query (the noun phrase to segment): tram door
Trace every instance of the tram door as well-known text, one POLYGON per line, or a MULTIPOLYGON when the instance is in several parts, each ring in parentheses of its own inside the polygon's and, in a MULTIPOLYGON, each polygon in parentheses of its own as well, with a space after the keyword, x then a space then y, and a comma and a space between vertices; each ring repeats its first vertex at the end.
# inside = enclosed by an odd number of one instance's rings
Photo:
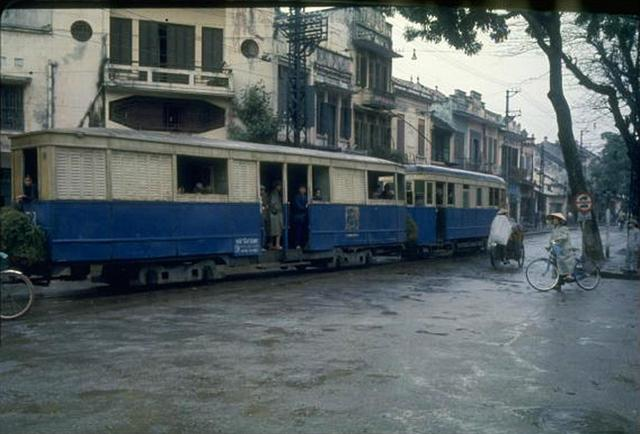
POLYGON ((308 218, 305 218, 299 214, 297 215, 294 214, 294 200, 299 191, 300 187, 303 186, 307 189, 307 199, 311 193, 308 190, 308 165, 287 164, 287 195, 289 223, 288 243, 287 247, 294 250, 299 244, 302 249, 308 238, 308 218))
MULTIPOLYGON (((266 201, 268 206, 270 196, 278 182, 283 183, 283 163, 260 162, 260 185, 264 187, 266 192, 266 201)), ((265 247, 269 247, 272 239, 271 230, 271 216, 268 212, 263 218, 263 226, 262 230, 263 236, 263 244, 265 247)), ((283 212, 287 207, 283 205, 283 212)), ((281 194, 284 194, 284 189, 283 187, 281 194)), ((286 202, 284 196, 282 202, 286 202)), ((282 224, 285 221, 283 215, 282 224)), ((281 236, 285 235, 281 232, 281 236)))

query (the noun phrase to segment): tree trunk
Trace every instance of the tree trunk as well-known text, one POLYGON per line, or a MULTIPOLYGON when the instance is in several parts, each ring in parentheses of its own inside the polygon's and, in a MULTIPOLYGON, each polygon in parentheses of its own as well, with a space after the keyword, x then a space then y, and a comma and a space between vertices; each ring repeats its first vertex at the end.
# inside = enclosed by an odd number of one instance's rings
MULTIPOLYGON (((556 115, 558 130, 558 137, 561 147, 568 177, 570 192, 570 200, 572 204, 577 194, 588 191, 576 142, 573 133, 571 111, 564 94, 562 74, 562 38, 560 30, 560 14, 556 12, 547 13, 527 14, 525 17, 530 24, 534 36, 548 59, 550 70, 550 88, 548 94, 556 115), (548 44, 545 40, 546 35, 548 39, 548 44)), ((583 252, 589 258, 599 261, 604 259, 595 209, 590 212, 590 219, 585 221, 582 232, 583 252)))

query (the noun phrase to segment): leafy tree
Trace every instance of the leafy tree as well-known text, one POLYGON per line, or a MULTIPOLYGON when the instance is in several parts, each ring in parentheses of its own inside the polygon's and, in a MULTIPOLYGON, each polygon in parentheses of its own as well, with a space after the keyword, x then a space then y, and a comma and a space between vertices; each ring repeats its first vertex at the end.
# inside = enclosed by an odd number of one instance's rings
POLYGON ((46 239, 43 231, 39 227, 32 223, 28 216, 14 208, 6 207, 0 210, 0 250, 8 254, 10 262, 15 265, 18 264, 29 267, 35 265, 44 261, 46 257, 46 239))
POLYGON ((620 135, 612 132, 605 132, 601 136, 605 141, 605 145, 599 158, 592 163, 591 167, 593 190, 599 200, 606 200, 616 196, 618 198, 625 197, 629 194, 629 176, 631 169, 631 163, 628 156, 625 142, 620 135))
POLYGON ((631 162, 630 181, 634 188, 630 191, 629 204, 630 211, 636 216, 640 216, 640 61, 640 16, 609 15, 581 13, 577 15, 574 22, 580 31, 577 38, 583 42, 579 48, 590 47, 590 53, 585 53, 584 49, 573 55, 563 52, 563 62, 583 86, 606 99, 607 107, 613 116, 615 124, 621 138, 626 145, 628 158, 631 162))
MULTIPOLYGON (((406 30, 405 37, 409 40, 420 38, 435 42, 445 41, 455 48, 461 50, 470 55, 475 54, 481 50, 482 45, 478 40, 478 32, 487 33, 495 43, 505 41, 509 33, 509 19, 516 16, 523 18, 527 24, 526 30, 546 56, 550 67, 548 97, 555 111, 559 139, 568 176, 570 190, 572 196, 588 190, 573 131, 571 110, 564 94, 562 73, 563 55, 563 39, 561 29, 561 13, 557 11, 549 12, 531 11, 509 12, 504 13, 482 8, 473 9, 465 8, 451 8, 439 6, 396 8, 399 13, 411 22, 418 25, 406 30)), ((595 211, 592 211, 592 219, 585 222, 583 234, 583 242, 585 253, 593 259, 603 259, 603 253, 595 211)))
POLYGON ((236 140, 269 144, 275 143, 278 131, 281 123, 278 117, 274 115, 271 103, 271 96, 266 90, 263 83, 244 88, 239 98, 234 99, 233 106, 233 112, 241 124, 232 124, 229 128, 229 138, 236 140))

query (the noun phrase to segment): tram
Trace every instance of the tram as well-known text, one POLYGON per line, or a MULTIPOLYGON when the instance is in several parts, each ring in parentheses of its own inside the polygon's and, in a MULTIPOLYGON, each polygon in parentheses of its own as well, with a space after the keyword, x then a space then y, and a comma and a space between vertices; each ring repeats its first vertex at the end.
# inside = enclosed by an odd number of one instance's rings
POLYGON ((28 174, 38 187, 38 199, 22 205, 47 234, 50 275, 68 274, 82 280, 90 273, 109 283, 151 285, 176 282, 212 280, 234 270, 361 264, 369 262, 375 255, 400 254, 405 243, 407 212, 416 208, 415 180, 411 182, 413 203, 407 208, 405 168, 393 162, 361 155, 211 139, 193 136, 121 129, 79 128, 45 130, 12 137, 13 197, 21 195, 23 180, 28 174), (284 220, 283 251, 266 251, 261 207, 260 186, 270 188, 281 182, 284 220), (310 199, 305 247, 298 249, 292 245, 289 224, 290 205, 300 184, 307 187, 310 199), (379 195, 383 187, 389 194, 379 195))

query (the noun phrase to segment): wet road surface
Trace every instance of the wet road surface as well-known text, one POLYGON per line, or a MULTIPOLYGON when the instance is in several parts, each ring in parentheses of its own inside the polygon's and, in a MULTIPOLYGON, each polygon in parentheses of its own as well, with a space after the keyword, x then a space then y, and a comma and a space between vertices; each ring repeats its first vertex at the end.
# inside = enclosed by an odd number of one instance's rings
MULTIPOLYGON (((214 285, 120 294, 99 287, 78 291, 42 291, 31 312, 19 321, 2 323, 0 355, 0 433, 142 433, 208 432, 233 433, 639 433, 640 361, 638 334, 640 291, 637 282, 605 279, 595 291, 586 292, 571 284, 561 293, 538 293, 527 286, 521 270, 512 265, 492 271, 484 254, 454 258, 395 264, 346 271, 305 273, 219 282, 214 285)), ((544 235, 527 239, 528 259, 543 255, 544 235)))

